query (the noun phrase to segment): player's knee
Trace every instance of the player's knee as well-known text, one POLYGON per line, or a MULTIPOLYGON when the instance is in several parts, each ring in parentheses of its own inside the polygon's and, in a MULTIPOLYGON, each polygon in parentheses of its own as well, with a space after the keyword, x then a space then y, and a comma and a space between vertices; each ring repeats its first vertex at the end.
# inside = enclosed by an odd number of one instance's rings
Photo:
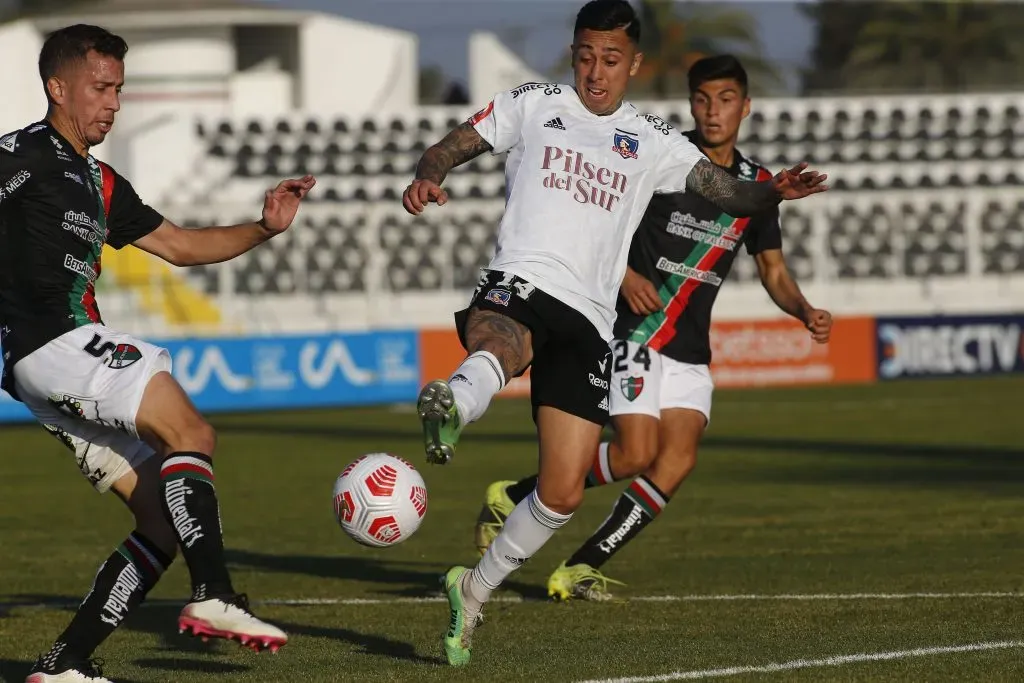
POLYGON ((645 434, 638 434, 620 444, 622 451, 620 460, 612 463, 613 474, 617 480, 635 476, 645 471, 655 460, 658 456, 658 444, 657 439, 645 434))
POLYGON ((537 496, 541 503, 553 512, 564 515, 571 514, 582 505, 584 495, 582 481, 577 487, 566 486, 563 481, 557 486, 543 486, 538 481, 537 496))
POLYGON ((167 441, 168 454, 176 452, 196 452, 212 458, 216 445, 217 437, 214 428, 204 419, 196 414, 183 419, 167 441))

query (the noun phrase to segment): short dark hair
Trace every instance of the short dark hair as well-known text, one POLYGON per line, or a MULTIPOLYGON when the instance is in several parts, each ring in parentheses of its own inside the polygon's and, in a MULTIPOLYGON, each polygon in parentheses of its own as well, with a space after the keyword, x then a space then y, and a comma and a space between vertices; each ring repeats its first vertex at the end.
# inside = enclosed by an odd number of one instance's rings
POLYGON ((695 62, 688 71, 688 84, 691 94, 697 90, 700 86, 709 81, 727 79, 734 79, 741 87, 745 96, 748 88, 748 79, 746 71, 739 60, 734 55, 724 54, 702 58, 695 62))
POLYGON ((112 57, 122 62, 128 49, 127 43, 120 37, 101 27, 83 24, 77 24, 60 29, 51 34, 44 43, 39 56, 39 73, 45 87, 49 79, 71 64, 84 60, 90 51, 95 51, 101 55, 112 57))
POLYGON ((633 7, 625 0, 591 0, 578 11, 574 29, 574 36, 582 30, 609 31, 621 28, 625 30, 626 34, 635 45, 640 42, 640 20, 633 7))

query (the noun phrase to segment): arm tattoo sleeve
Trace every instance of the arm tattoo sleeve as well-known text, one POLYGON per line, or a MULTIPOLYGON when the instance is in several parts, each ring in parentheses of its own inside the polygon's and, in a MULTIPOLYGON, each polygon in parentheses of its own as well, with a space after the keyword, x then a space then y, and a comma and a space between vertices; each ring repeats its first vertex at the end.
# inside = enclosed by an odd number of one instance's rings
POLYGON ((701 159, 694 167, 686 179, 686 189, 702 196, 723 210, 727 214, 740 217, 753 215, 777 206, 782 200, 781 196, 776 192, 770 181, 752 182, 739 180, 708 160, 701 159))
POLYGON ((462 123, 424 153, 417 166, 416 179, 428 179, 439 185, 452 169, 491 149, 490 145, 478 134, 473 126, 468 123, 462 123))

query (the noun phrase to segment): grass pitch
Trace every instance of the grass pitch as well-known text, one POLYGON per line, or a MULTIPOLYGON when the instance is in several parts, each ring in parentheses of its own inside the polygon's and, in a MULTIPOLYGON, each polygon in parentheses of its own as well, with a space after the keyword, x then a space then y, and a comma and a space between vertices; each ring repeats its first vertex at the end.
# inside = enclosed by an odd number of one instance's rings
MULTIPOLYGON (((438 641, 448 621, 436 579, 449 564, 475 562, 471 531, 486 484, 497 478, 517 478, 535 470, 536 448, 527 403, 495 400, 486 418, 467 429, 457 458, 445 468, 423 463, 417 422, 409 407, 216 416, 221 441, 215 463, 231 570, 237 587, 249 594, 258 613, 285 627, 293 638, 279 655, 255 655, 229 643, 202 643, 177 634, 174 619, 188 592, 187 571, 179 558, 139 611, 99 650, 107 676, 117 681, 572 681, 638 677, 639 681, 724 677, 736 681, 1024 681, 1024 426, 1021 378, 991 378, 789 390, 719 391, 697 469, 653 526, 605 566, 608 575, 627 582, 618 604, 555 604, 544 601, 546 576, 602 521, 624 484, 592 490, 575 518, 498 593, 474 642, 473 663, 459 671, 442 663, 438 641), (363 453, 383 449, 408 457, 421 469, 429 490, 429 510, 420 532, 397 548, 366 549, 346 539, 331 517, 332 482, 346 463, 363 453), (977 650, 916 650, 981 644, 977 650)), ((130 530, 130 517, 112 495, 98 497, 80 476, 64 447, 36 426, 0 428, 4 485, 0 505, 0 679, 21 682, 34 660, 64 627, 98 566, 130 530)))

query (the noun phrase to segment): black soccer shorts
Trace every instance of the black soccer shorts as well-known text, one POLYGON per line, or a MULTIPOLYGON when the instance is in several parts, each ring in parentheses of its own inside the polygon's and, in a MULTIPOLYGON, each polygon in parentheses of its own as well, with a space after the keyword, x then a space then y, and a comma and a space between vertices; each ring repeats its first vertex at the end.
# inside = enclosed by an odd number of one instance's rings
POLYGON ((467 307, 455 314, 456 327, 464 349, 466 345, 464 333, 469 312, 473 307, 500 313, 526 326, 531 331, 533 351, 531 379, 531 400, 535 422, 539 406, 549 406, 603 426, 608 420, 608 397, 610 374, 610 348, 590 321, 579 312, 517 276, 498 271, 485 271, 467 307))

